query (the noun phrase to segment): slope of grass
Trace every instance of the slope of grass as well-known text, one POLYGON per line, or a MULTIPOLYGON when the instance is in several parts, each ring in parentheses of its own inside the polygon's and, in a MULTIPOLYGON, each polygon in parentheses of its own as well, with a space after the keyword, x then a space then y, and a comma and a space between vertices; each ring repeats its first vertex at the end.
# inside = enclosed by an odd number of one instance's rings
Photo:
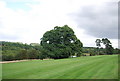
POLYGON ((102 55, 100 56, 90 56, 75 58, 64 59, 56 60, 35 60, 23 62, 13 63, 3 64, 3 79, 117 79, 118 77, 118 55, 102 55))

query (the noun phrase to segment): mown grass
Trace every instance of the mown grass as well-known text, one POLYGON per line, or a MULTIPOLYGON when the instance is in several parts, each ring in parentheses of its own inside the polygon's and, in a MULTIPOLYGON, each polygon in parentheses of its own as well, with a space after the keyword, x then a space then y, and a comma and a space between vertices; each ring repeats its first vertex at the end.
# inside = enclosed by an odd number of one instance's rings
POLYGON ((3 79, 117 79, 118 77, 118 55, 102 55, 100 56, 88 56, 84 57, 72 58, 56 60, 35 60, 23 62, 13 63, 3 64, 3 79))

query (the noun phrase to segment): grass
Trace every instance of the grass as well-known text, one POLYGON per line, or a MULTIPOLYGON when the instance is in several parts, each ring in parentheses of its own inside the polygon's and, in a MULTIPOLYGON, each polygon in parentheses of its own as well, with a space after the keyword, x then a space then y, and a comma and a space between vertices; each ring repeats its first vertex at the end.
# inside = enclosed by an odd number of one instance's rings
POLYGON ((3 64, 3 79, 117 79, 118 77, 118 55, 102 55, 100 56, 88 56, 84 57, 72 58, 56 60, 35 60, 23 62, 13 63, 3 64))

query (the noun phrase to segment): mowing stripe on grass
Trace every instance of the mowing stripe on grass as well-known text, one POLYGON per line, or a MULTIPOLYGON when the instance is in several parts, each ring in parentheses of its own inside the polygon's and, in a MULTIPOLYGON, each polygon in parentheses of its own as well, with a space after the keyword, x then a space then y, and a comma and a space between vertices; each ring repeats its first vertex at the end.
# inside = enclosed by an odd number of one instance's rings
POLYGON ((102 55, 100 56, 88 56, 84 57, 72 58, 56 60, 37 60, 22 62, 15 63, 3 64, 3 79, 117 79, 118 77, 118 55, 102 55))

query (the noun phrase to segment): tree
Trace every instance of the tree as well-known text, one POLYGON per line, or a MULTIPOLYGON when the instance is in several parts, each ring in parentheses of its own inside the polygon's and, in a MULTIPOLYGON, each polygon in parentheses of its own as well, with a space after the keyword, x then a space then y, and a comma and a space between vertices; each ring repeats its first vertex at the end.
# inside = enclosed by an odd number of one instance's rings
POLYGON ((103 37, 102 42, 105 46, 108 45, 113 44, 110 42, 111 41, 106 38, 104 38, 103 37))
POLYGON ((95 56, 96 54, 96 53, 95 49, 91 49, 90 52, 90 56, 95 56))
POLYGON ((82 51, 82 49, 81 51, 83 45, 82 44, 80 40, 78 39, 77 38, 74 33, 74 32, 71 28, 66 25, 62 26, 64 27, 59 27, 57 26, 53 28, 55 29, 46 32, 41 39, 42 53, 41 53, 43 58, 55 58, 53 59, 67 58, 72 55, 73 55, 77 54, 75 55, 80 56, 82 51))
POLYGON ((27 50, 23 49, 21 49, 18 53, 15 58, 17 59, 15 60, 19 60, 28 59, 27 50))
POLYGON ((106 52, 106 54, 113 54, 113 49, 115 48, 112 47, 112 43, 110 42, 111 41, 106 38, 104 38, 103 37, 102 42, 105 46, 106 52))
POLYGON ((112 45, 107 44, 106 47, 106 53, 111 55, 112 53, 113 55, 114 47, 113 49, 112 45))
POLYGON ((40 45, 34 46, 32 46, 30 45, 17 42, 12 42, 0 41, 2 48, 2 60, 5 61, 19 60, 26 59, 39 59, 40 57, 41 46, 40 45))
POLYGON ((40 54, 38 50, 33 49, 29 49, 27 53, 28 54, 28 58, 31 59, 38 59, 39 58, 39 54, 40 54))
POLYGON ((114 50, 114 54, 120 54, 120 49, 116 48, 114 50))
POLYGON ((100 39, 96 39, 95 43, 96 41, 96 46, 98 46, 98 56, 100 54, 100 50, 101 44, 100 45, 101 41, 100 39))

